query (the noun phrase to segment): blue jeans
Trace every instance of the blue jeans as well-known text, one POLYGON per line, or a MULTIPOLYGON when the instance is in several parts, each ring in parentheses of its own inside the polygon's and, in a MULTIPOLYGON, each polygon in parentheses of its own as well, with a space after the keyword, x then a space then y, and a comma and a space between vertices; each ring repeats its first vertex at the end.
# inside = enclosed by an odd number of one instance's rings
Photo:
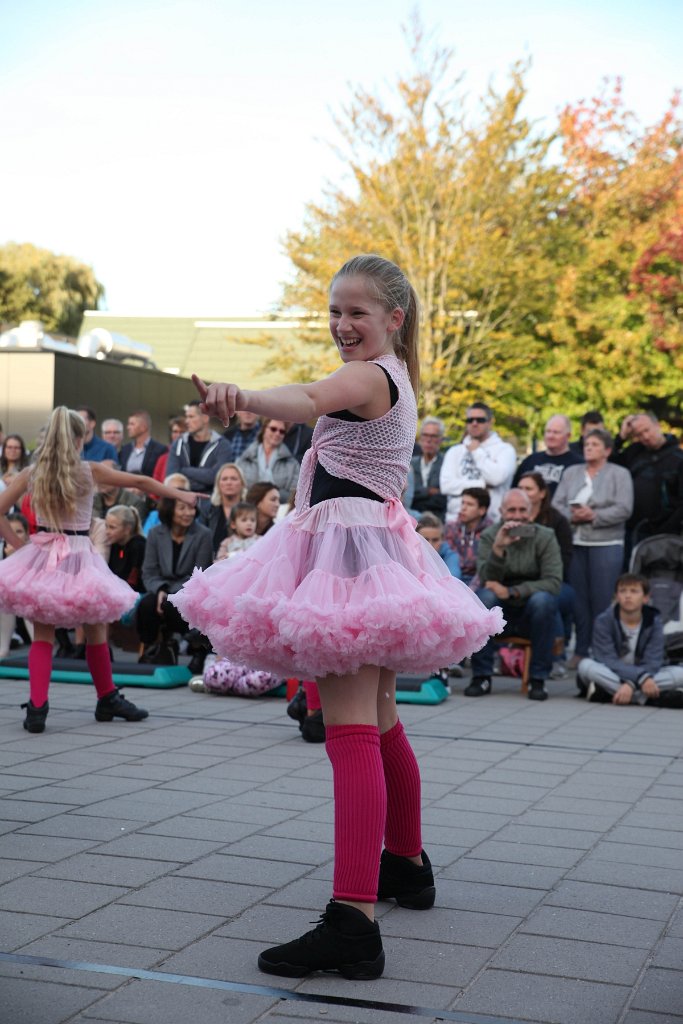
MULTIPOLYGON (((531 678, 544 680, 549 676, 552 666, 552 652, 555 634, 555 624, 558 607, 558 598, 545 591, 538 591, 534 593, 521 604, 500 600, 490 589, 482 588, 476 594, 487 608, 500 606, 507 622, 504 633, 529 637, 532 645, 530 672, 531 678)), ((471 655, 472 676, 492 676, 495 647, 504 639, 499 636, 489 640, 483 649, 471 655)))
POLYGON ((590 649, 593 625, 596 617, 609 607, 614 595, 616 581, 622 571, 623 547, 619 544, 602 546, 590 546, 574 545, 572 559, 569 570, 569 580, 575 591, 576 654, 581 657, 587 657, 590 649))
MULTIPOLYGON (((558 599, 558 610, 555 625, 555 637, 563 637, 565 642, 565 650, 571 638, 571 633, 574 620, 575 593, 572 587, 566 582, 562 582, 560 593, 558 599)), ((554 660, 561 660, 559 656, 554 660)))

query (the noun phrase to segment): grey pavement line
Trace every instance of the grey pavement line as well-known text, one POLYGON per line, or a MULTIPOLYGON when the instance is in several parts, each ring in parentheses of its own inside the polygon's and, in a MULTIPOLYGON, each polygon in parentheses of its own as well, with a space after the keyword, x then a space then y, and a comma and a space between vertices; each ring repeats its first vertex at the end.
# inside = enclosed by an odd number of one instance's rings
POLYGON ((632 984, 630 994, 626 1001, 616 1024, 623 1024, 630 1012, 634 1001, 640 989, 640 987, 652 965, 657 952, 669 934, 672 923, 677 915, 683 908, 683 896, 672 911, 660 935, 659 939, 650 951, 649 955, 642 965, 635 982, 632 984))
POLYGON ((0 952, 0 961, 11 963, 82 971, 121 976, 127 978, 231 991, 276 998, 284 1000, 367 1009, 379 1012, 392 1012, 412 1016, 459 1022, 459 1024, 529 1024, 521 1019, 455 1011, 405 1004, 302 992, 274 987, 204 978, 194 976, 101 964, 84 961, 71 961, 24 954, 0 952))

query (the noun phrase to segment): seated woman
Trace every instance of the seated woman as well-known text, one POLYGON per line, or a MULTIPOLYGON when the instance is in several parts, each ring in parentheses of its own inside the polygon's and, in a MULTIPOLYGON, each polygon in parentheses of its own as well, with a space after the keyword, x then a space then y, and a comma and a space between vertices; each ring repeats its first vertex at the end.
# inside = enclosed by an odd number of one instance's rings
POLYGON ((245 478, 236 463, 224 463, 218 470, 215 477, 213 492, 209 503, 203 501, 200 510, 200 521, 210 529, 213 539, 213 549, 215 554, 230 533, 230 515, 236 505, 243 501, 246 490, 245 478))
POLYGON ((110 548, 108 562, 111 571, 139 593, 143 593, 142 572, 146 543, 142 533, 140 518, 135 506, 116 505, 107 512, 105 523, 106 537, 110 548))
POLYGON ((287 501, 290 493, 297 485, 300 468, 299 463, 286 446, 283 441, 287 426, 282 420, 265 419, 256 441, 249 446, 236 462, 242 472, 248 488, 260 481, 267 481, 279 490, 279 499, 283 504, 287 501))
MULTIPOLYGON (((174 473, 165 477, 161 482, 167 485, 177 487, 181 489, 190 489, 190 484, 188 479, 183 473, 174 473)), ((146 538, 153 527, 158 526, 160 522, 158 507, 151 509, 144 522, 143 527, 143 535, 146 538)))
POLYGON ((613 445, 611 435, 603 429, 590 430, 584 440, 585 465, 575 465, 565 469, 553 499, 552 505, 570 520, 573 536, 573 549, 569 580, 575 591, 576 648, 572 667, 589 654, 593 625, 597 617, 609 607, 622 566, 626 523, 633 509, 633 484, 629 471, 608 461, 613 445))
MULTIPOLYGON (((162 498, 158 508, 160 524, 152 529, 148 536, 142 570, 142 581, 146 592, 137 607, 137 627, 143 651, 139 660, 143 662, 158 661, 160 656, 159 649, 154 650, 161 631, 162 646, 168 653, 168 646, 174 632, 188 635, 189 627, 174 606, 167 601, 168 596, 177 592, 189 579, 195 567, 206 568, 213 562, 211 532, 195 520, 195 509, 185 503, 162 498)), ((189 646, 191 654, 190 670, 194 674, 201 672, 210 646, 205 637, 196 634, 189 646)))
POLYGON ((278 490, 271 482, 257 482, 248 489, 245 501, 255 506, 258 514, 256 534, 261 537, 271 528, 277 519, 280 508, 280 495, 278 490))

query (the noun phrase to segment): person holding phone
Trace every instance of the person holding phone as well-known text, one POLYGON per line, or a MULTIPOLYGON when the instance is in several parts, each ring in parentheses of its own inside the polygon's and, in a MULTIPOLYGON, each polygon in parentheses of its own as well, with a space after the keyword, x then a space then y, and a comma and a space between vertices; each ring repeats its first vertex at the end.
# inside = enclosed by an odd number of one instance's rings
MULTIPOLYGON (((554 530, 531 521, 532 507, 529 496, 521 489, 513 488, 504 495, 501 506, 501 519, 481 534, 476 569, 483 586, 476 593, 486 608, 501 607, 506 621, 506 633, 530 637, 532 650, 528 696, 531 700, 544 701, 548 695, 544 684, 552 669, 552 652, 556 628, 555 624, 563 572, 560 548, 554 530)), ((472 679, 464 692, 467 697, 483 696, 491 692, 495 642, 490 641, 471 657, 472 679)))

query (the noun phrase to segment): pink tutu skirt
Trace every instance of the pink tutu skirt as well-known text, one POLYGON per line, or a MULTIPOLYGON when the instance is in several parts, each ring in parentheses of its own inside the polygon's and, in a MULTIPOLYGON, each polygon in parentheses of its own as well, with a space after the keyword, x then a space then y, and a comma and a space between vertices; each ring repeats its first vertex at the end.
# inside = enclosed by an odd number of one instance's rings
POLYGON ((30 541, 0 563, 0 612, 10 612, 33 621, 65 627, 114 621, 133 606, 138 595, 125 582, 114 575, 86 536, 39 532, 31 537, 30 541))
POLYGON ((443 560, 414 529, 414 522, 398 502, 383 503, 361 498, 330 499, 284 519, 248 550, 203 571, 196 569, 181 591, 169 598, 188 622, 209 637, 216 652, 238 662, 282 676, 313 678, 354 673, 365 664, 406 672, 425 672, 456 663, 481 648, 504 625, 500 609, 487 610, 471 590, 451 576, 443 560))

